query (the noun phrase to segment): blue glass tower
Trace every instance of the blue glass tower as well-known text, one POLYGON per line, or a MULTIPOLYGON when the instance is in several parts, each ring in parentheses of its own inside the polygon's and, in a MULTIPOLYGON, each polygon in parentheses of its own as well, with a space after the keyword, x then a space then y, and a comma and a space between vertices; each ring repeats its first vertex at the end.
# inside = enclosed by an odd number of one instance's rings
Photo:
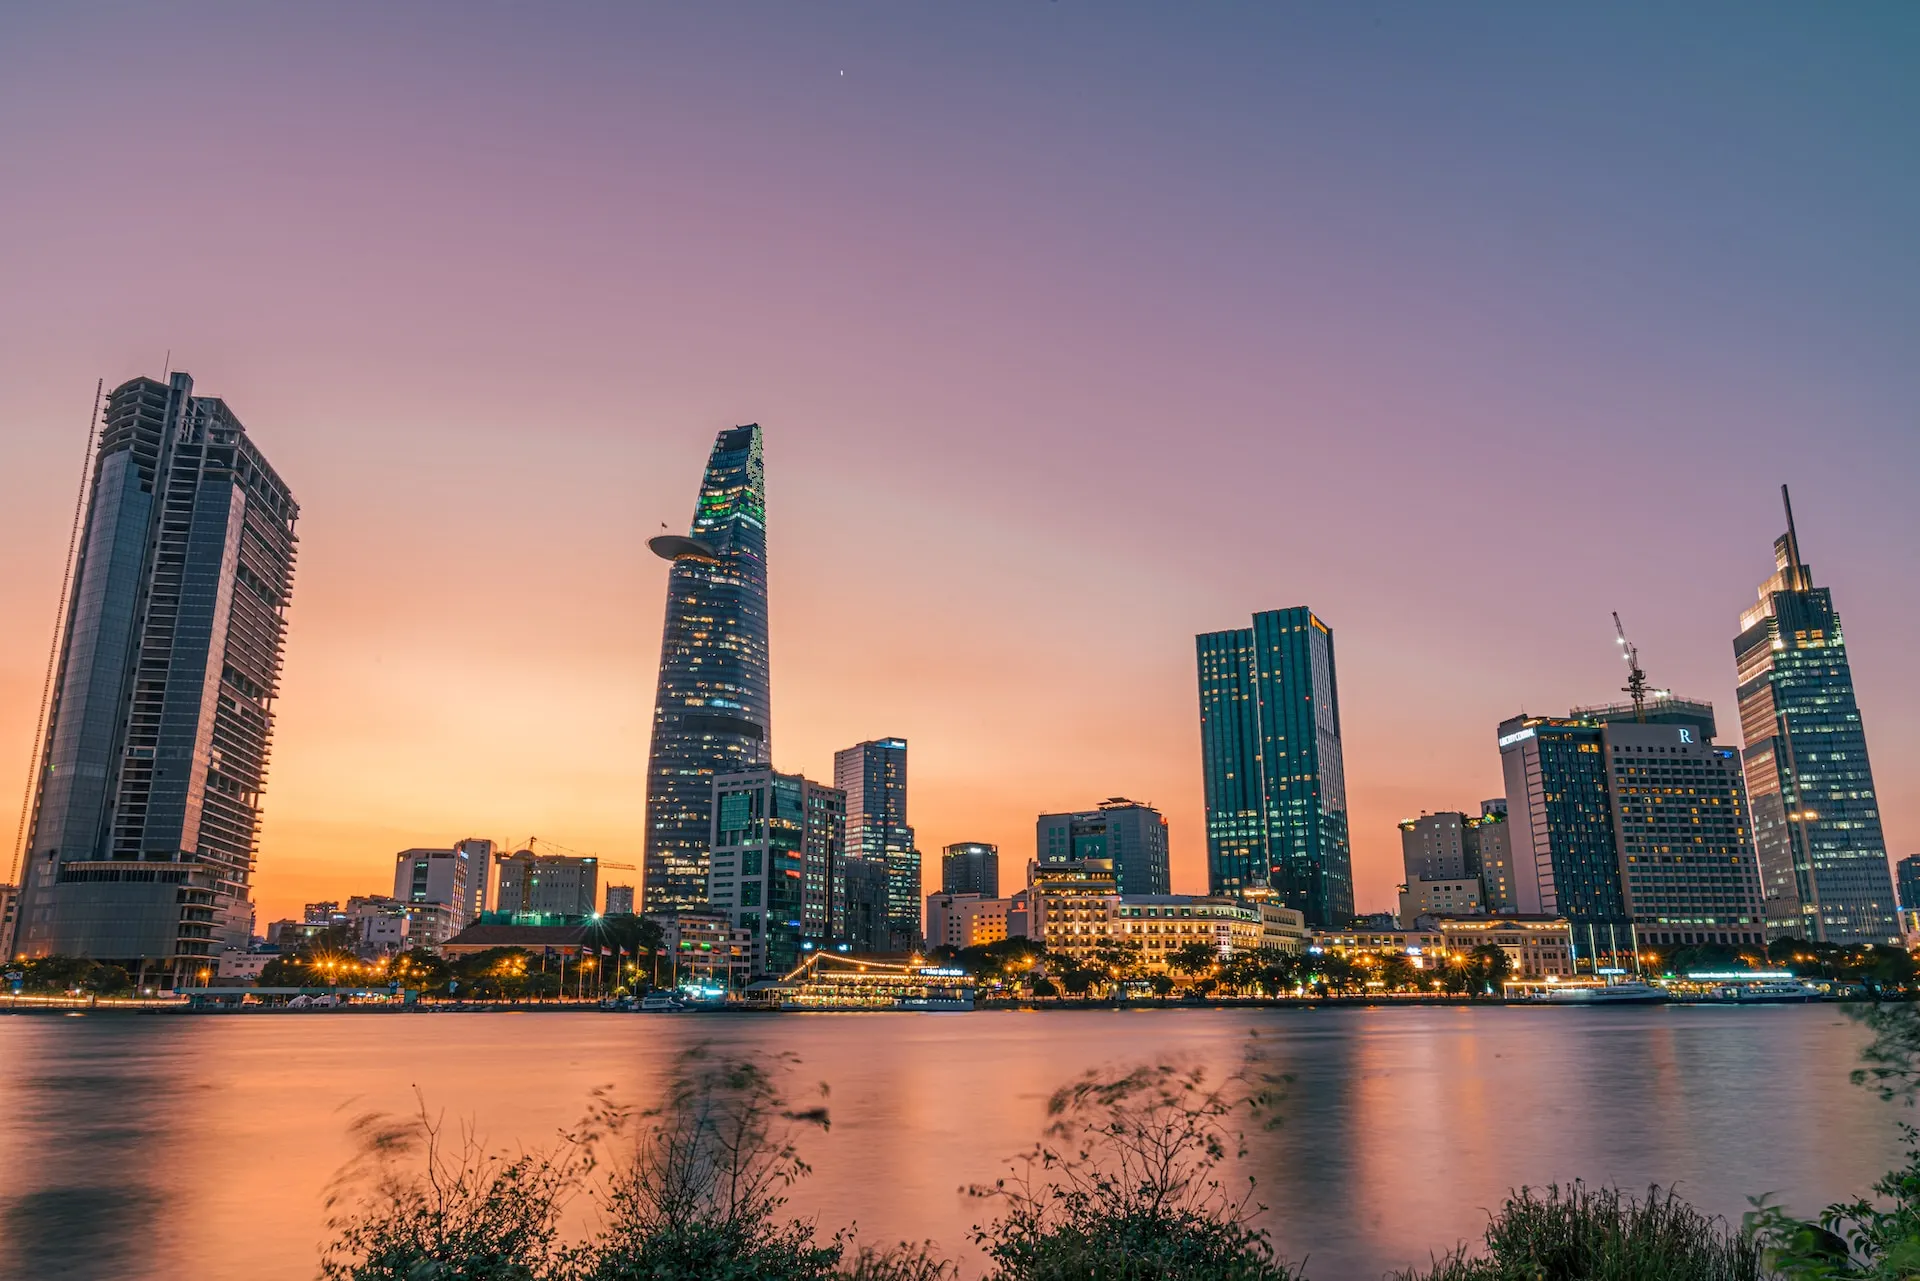
POLYGON ((1273 898, 1304 913, 1309 926, 1345 927, 1353 915, 1350 844, 1333 638, 1330 628, 1306 606, 1255 614, 1252 628, 1201 634, 1196 639, 1211 893, 1273 898))
POLYGON ((1895 898, 1860 711, 1856 701, 1842 627, 1828 589, 1814 587, 1810 568, 1801 560, 1790 505, 1786 507, 1787 532, 1775 542, 1776 572, 1760 587, 1758 602, 1743 615, 1735 649, 1746 777, 1764 889, 1768 935, 1842 944, 1900 944, 1895 898))
POLYGON ((36 788, 15 947, 27 956, 74 955, 120 963, 139 977, 170 974, 175 983, 205 981, 224 946, 244 946, 251 927, 250 880, 255 860, 295 560, 298 505, 229 407, 219 399, 194 395, 191 376, 174 372, 166 382, 137 377, 111 392, 92 469, 90 493, 36 788))
POLYGON ((713 447, 687 536, 665 535, 650 540, 650 550, 671 562, 649 765, 643 901, 646 912, 703 906, 707 903, 714 775, 762 767, 771 761, 765 510, 761 428, 753 424, 720 431, 713 447))

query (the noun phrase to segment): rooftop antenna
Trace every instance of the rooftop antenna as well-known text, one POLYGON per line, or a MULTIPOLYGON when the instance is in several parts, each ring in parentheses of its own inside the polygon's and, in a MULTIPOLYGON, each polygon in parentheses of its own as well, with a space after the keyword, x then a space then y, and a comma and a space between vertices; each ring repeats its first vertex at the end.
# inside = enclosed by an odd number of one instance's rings
POLYGON ((1613 617, 1616 627, 1617 640, 1623 651, 1622 656, 1629 666, 1628 683, 1621 688, 1631 699, 1637 721, 1645 722, 1645 705, 1649 690, 1647 678, 1638 661, 1637 649, 1628 639, 1619 615, 1615 610, 1613 617))
POLYGON ((1787 549, 1792 576, 1793 590, 1806 590, 1810 585, 1803 581, 1804 569, 1800 554, 1788 487, 1784 482, 1781 487, 1781 495, 1787 523, 1787 549))

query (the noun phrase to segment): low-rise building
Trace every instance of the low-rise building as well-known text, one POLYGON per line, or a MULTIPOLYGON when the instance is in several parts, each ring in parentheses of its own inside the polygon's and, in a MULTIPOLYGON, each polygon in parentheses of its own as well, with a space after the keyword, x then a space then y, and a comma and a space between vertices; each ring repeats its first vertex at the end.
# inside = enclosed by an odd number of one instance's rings
POLYGON ((1261 916, 1262 930, 1261 947, 1268 949, 1297 954, 1304 952, 1309 945, 1310 933, 1302 911, 1265 900, 1254 900, 1261 916))
POLYGON ((1566 918, 1536 915, 1505 914, 1497 916, 1439 918, 1436 923, 1448 954, 1465 954, 1486 943, 1498 946, 1507 956, 1513 978, 1571 977, 1574 973, 1574 932, 1566 918))
POLYGON ((346 921, 354 927, 357 952, 364 958, 391 955, 408 948, 412 932, 413 915, 407 902, 385 895, 351 896, 344 910, 346 921))
POLYGON ((1401 928, 1416 928, 1421 917, 1476 915, 1484 911, 1483 890, 1480 878, 1470 877, 1439 879, 1413 878, 1399 888, 1399 906, 1398 921, 1401 928))
POLYGON ((525 916, 589 916, 596 910, 599 865, 596 857, 547 855, 525 850, 497 856, 496 910, 501 913, 525 916))
POLYGON ((985 897, 975 893, 943 893, 927 896, 925 941, 929 948, 944 946, 956 948, 982 946, 1009 938, 1008 919, 1011 900, 985 897))
POLYGON ((1166 971, 1170 955, 1195 942, 1213 948, 1219 956, 1256 951, 1264 944, 1265 926, 1259 905, 1235 899, 1177 895, 1123 895, 1114 908, 1113 933, 1122 943, 1139 946, 1141 963, 1151 971, 1166 971))
POLYGON ((1048 863, 1034 862, 1029 864, 1028 935, 1049 949, 1082 960, 1090 959, 1093 952, 1113 943, 1113 917, 1120 898, 1110 859, 1084 859, 1048 863))
POLYGON ((1446 949, 1445 935, 1438 929, 1406 929, 1357 926, 1343 930, 1318 930, 1313 932, 1312 945, 1324 952, 1345 956, 1367 954, 1379 956, 1402 955, 1412 960, 1417 968, 1425 968, 1446 949))
POLYGON ((662 928, 661 954, 666 958, 666 968, 659 971, 659 982, 665 985, 691 985, 729 989, 743 988, 752 977, 756 954, 754 934, 735 925, 726 912, 685 909, 652 914, 647 917, 662 928))
POLYGON ((564 957, 579 957, 586 946, 588 927, 584 925, 525 925, 480 923, 467 927, 441 945, 439 952, 450 960, 498 948, 511 947, 536 955, 553 954, 564 957))
POLYGON ((610 884, 606 887, 604 907, 604 914, 608 916, 631 915, 635 909, 635 887, 631 885, 610 884))
POLYGON ((267 964, 279 958, 279 951, 244 951, 237 949, 224 949, 218 959, 217 976, 220 980, 250 982, 257 981, 267 964))

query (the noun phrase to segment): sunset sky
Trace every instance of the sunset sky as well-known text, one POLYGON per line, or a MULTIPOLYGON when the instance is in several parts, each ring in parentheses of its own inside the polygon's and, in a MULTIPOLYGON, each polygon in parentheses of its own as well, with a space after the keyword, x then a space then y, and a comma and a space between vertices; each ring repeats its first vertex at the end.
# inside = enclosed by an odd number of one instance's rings
POLYGON ((662 523, 684 531, 715 430, 755 420, 766 427, 776 766, 830 780, 833 749, 889 733, 911 741, 910 811, 935 885, 941 844, 994 840, 1016 885, 1038 814, 1126 794, 1170 818, 1176 891, 1206 889, 1193 637, 1265 609, 1310 604, 1336 632, 1360 907, 1391 907, 1400 818, 1499 795, 1498 720, 1612 698, 1624 679, 1609 612, 1620 610, 1655 683, 1717 704, 1723 739, 1737 741, 1731 641, 1782 529, 1777 486, 1791 481, 1804 553, 1842 611, 1893 854, 1920 850, 1920 5, 1805 6, 1059 3, 5 6, 0 21, 0 827, 13 841, 94 386, 181 368, 232 406, 302 503, 301 548, 256 893, 262 926, 310 899, 390 891, 394 851, 476 835, 555 843, 638 864, 647 742, 667 569, 643 545, 662 523))

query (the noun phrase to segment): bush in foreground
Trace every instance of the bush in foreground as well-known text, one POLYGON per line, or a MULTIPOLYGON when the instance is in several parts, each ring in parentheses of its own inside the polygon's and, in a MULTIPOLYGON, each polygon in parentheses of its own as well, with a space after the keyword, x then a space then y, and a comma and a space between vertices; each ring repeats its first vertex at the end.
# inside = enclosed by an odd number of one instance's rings
POLYGON ((1265 1232, 1251 1227, 1251 1219, 1264 1208, 1254 1203, 1252 1180, 1236 1192, 1218 1174, 1229 1154, 1246 1155, 1232 1118, 1241 1111, 1275 1125, 1276 1079, 1260 1075, 1257 1058, 1249 1054, 1240 1071, 1215 1084, 1203 1068, 1158 1064, 1119 1073, 1089 1073, 1051 1096, 1048 1128, 1017 1176, 971 1192, 1006 1204, 1006 1213, 990 1227, 976 1227, 973 1236, 995 1266, 994 1281, 1294 1281, 1295 1273, 1275 1258, 1265 1232))
POLYGON ((1654 1188, 1641 1200, 1612 1189, 1589 1189, 1577 1182, 1568 1187, 1551 1186, 1543 1191, 1523 1188, 1506 1202, 1486 1229, 1483 1254, 1470 1255, 1465 1248, 1435 1262, 1430 1270, 1402 1273, 1399 1281, 1760 1281, 1760 1252, 1740 1231, 1698 1211, 1669 1191, 1654 1188))

